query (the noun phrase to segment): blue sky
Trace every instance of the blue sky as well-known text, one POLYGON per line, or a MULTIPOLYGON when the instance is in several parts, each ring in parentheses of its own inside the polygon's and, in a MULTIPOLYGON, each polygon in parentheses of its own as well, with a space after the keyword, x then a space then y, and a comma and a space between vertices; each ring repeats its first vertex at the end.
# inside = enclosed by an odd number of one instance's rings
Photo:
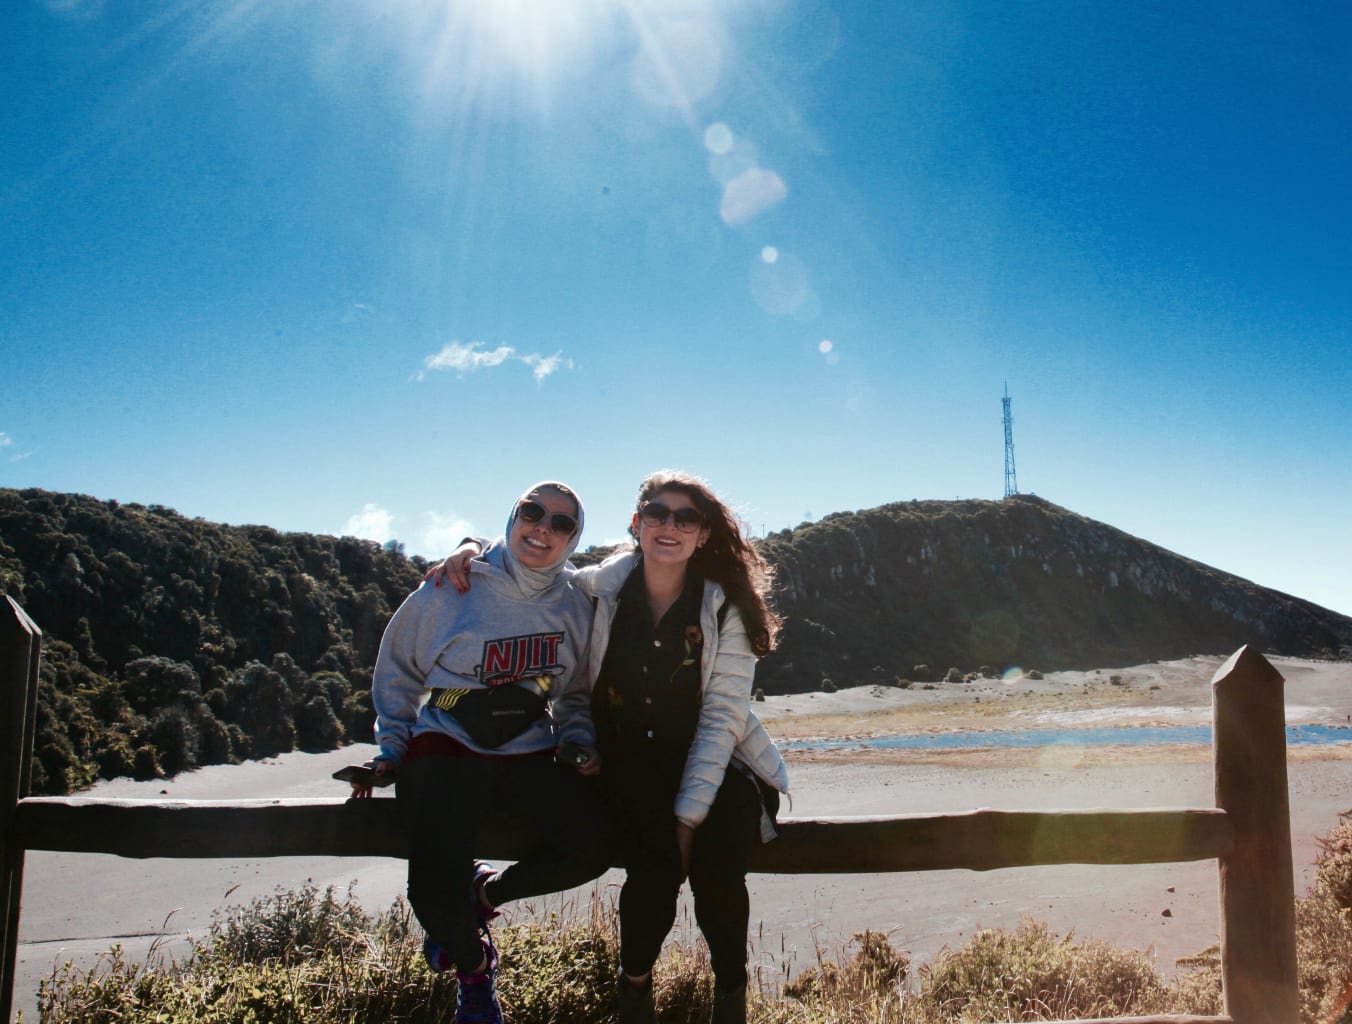
POLYGON ((619 538, 643 474, 674 466, 705 475, 760 532, 902 499, 1002 496, 1001 394, 1009 382, 1020 488, 1211 565, 1351 615, 1352 293, 1352 13, 1346 5, 980 2, 833 3, 778 0, 288 0, 15 0, 0 7, 0 375, 0 482, 161 505, 215 521, 397 540, 430 556, 466 532, 498 533, 514 496, 533 480, 558 477, 579 489, 589 512, 584 546, 619 538))

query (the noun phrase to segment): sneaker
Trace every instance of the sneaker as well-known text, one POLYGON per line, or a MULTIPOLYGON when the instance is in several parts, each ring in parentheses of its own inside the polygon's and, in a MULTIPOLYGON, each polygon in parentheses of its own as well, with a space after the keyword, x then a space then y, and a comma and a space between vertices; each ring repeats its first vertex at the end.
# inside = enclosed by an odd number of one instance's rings
POLYGON ((423 955, 431 970, 435 973, 443 973, 451 969, 453 965, 448 953, 438 944, 429 938, 425 938, 423 945, 423 955))
POLYGON ((619 1024, 658 1024, 658 1018, 655 1006, 653 982, 651 976, 645 986, 637 987, 629 982, 621 969, 617 977, 616 988, 616 1019, 619 1024))
POLYGON ((500 1004, 495 993, 495 979, 498 968, 498 955, 489 937, 485 934, 481 941, 486 962, 486 969, 480 973, 464 973, 457 971, 457 1002, 454 1024, 503 1024, 504 1020, 500 1004))
POLYGON ((492 966, 491 971, 496 972, 498 956, 489 925, 490 921, 500 916, 500 912, 495 909, 487 909, 484 905, 482 886, 499 874, 488 862, 476 861, 469 891, 469 898, 475 914, 480 934, 480 940, 485 949, 485 956, 492 966))
POLYGON ((481 930, 486 932, 488 922, 500 916, 500 912, 495 909, 487 909, 484 904, 484 886, 490 881, 497 877, 499 873, 490 863, 476 860, 469 892, 469 898, 481 926, 481 930))

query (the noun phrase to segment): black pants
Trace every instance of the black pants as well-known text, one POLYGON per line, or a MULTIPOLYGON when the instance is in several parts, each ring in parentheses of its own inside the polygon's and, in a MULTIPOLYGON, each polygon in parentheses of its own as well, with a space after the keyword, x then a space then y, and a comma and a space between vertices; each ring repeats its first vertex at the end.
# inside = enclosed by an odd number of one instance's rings
MULTIPOLYGON (((689 870, 696 919, 710 952, 716 984, 724 989, 745 985, 749 902, 745 881, 749 853, 759 838, 761 803, 756 785, 743 774, 730 767, 705 822, 695 831, 689 870)), ((682 876, 672 808, 675 794, 625 794, 611 791, 610 810, 628 873, 620 897, 621 965, 625 973, 638 977, 651 970, 675 919, 682 876)))
POLYGON ((474 970, 483 955, 469 892, 480 825, 490 821, 507 824, 527 838, 523 858, 505 869, 487 892, 494 905, 575 887, 599 876, 609 866, 597 783, 546 756, 515 760, 480 757, 426 756, 407 761, 400 766, 396 790, 401 820, 409 842, 408 897, 416 917, 430 938, 445 949, 461 971, 474 970))

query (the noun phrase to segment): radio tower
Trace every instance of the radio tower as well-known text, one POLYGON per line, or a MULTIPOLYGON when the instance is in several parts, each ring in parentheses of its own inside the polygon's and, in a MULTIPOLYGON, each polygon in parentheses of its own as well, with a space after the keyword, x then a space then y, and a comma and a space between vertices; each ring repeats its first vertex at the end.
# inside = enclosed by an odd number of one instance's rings
POLYGON ((1008 498, 1018 493, 1012 428, 1011 399, 1008 393, 1007 382, 1005 382, 1004 396, 1002 400, 1003 410, 1003 420, 1005 444, 1004 465, 1004 496, 1008 498))

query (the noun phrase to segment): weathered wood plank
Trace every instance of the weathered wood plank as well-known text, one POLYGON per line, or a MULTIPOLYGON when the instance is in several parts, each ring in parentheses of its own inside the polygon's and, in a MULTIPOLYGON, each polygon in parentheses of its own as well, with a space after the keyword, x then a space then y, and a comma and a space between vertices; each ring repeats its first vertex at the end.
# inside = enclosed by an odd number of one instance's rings
MULTIPOLYGON (((783 820, 779 840, 753 851, 752 871, 774 873, 850 873, 994 868, 1059 863, 1130 864, 1214 859, 1232 848, 1234 831, 1226 813, 1212 809, 1021 811, 980 810, 957 814, 783 820)), ((42 798, 23 801, 19 808, 20 837, 27 849, 110 853, 126 857, 239 858, 309 855, 405 856, 393 800, 289 800, 230 802, 102 801, 78 798, 42 798)), ((512 860, 522 848, 521 837, 499 829, 483 835, 482 856, 512 860)))
POLYGON ((880 872, 961 869, 986 870, 1009 867, 1070 863, 1099 864, 1161 863, 1214 858, 1233 844, 1233 831, 1224 814, 1209 809, 1030 811, 1000 811, 981 809, 964 813, 873 818, 787 820, 782 826, 780 839, 756 851, 752 870, 794 873, 880 872))
POLYGON ((1219 859, 1219 879, 1221 910, 1221 968, 1225 1010, 1240 1024, 1296 1024, 1299 1018, 1294 910, 1294 887, 1286 758, 1284 679, 1262 655, 1246 645, 1237 652, 1213 675, 1213 763, 1217 806, 1231 813, 1235 829, 1235 848, 1219 859))
POLYGON ((13 981, 15 976, 24 851, 18 832, 17 801, 30 790, 31 758, 36 718, 37 684, 42 632, 8 594, 0 604, 0 1022, 11 1019, 13 981))

